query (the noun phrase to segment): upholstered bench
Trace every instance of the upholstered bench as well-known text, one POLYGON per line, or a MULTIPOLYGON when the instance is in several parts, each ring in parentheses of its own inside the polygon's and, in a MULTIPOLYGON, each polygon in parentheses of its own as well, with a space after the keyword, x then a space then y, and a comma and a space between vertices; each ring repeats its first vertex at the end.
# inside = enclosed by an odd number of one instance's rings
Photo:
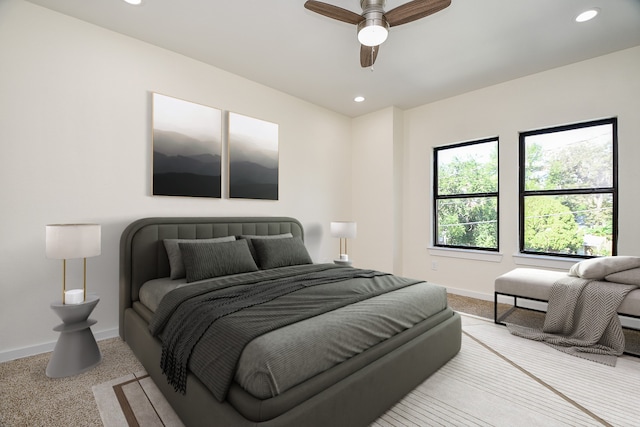
MULTIPOLYGON (((532 268, 517 268, 507 273, 502 275, 495 279, 494 305, 494 322, 500 324, 504 324, 503 320, 517 308, 524 308, 518 305, 518 298, 535 301, 548 302, 550 291, 553 284, 559 279, 568 275, 567 272, 550 271, 532 268), (498 296, 507 296, 513 298, 513 307, 501 315, 498 314, 498 296)), ((618 308, 618 314, 624 316, 635 318, 640 318, 640 288, 636 288, 628 294, 618 308)))

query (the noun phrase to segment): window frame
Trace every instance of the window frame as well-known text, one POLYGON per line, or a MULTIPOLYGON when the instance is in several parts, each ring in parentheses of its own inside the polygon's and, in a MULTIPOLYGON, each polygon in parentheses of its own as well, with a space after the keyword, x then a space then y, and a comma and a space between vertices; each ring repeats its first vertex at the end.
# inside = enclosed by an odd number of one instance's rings
POLYGON ((433 236, 432 243, 434 248, 440 248, 457 249, 475 251, 499 252, 500 242, 500 199, 499 195, 500 189, 500 146, 499 135, 487 138, 451 144, 437 147, 433 147, 433 185, 432 190, 433 194, 432 201, 433 228, 432 230, 433 236), (496 142, 496 158, 497 162, 496 167, 497 176, 496 191, 494 192, 471 193, 440 195, 438 193, 438 152, 449 149, 453 149, 466 146, 484 144, 482 143, 496 142), (488 198, 495 197, 496 201, 496 248, 491 248, 474 246, 454 245, 442 244, 438 242, 438 200, 473 198, 488 198))
POLYGON ((618 228, 618 144, 617 117, 608 118, 538 129, 530 131, 519 132, 519 170, 518 174, 519 184, 519 254, 582 259, 597 258, 597 255, 586 255, 545 252, 525 250, 525 197, 530 196, 545 196, 595 194, 612 194, 612 240, 611 255, 617 255, 618 228), (526 137, 543 134, 547 134, 603 125, 612 124, 612 187, 599 187, 553 190, 525 190, 526 167, 525 144, 526 137))

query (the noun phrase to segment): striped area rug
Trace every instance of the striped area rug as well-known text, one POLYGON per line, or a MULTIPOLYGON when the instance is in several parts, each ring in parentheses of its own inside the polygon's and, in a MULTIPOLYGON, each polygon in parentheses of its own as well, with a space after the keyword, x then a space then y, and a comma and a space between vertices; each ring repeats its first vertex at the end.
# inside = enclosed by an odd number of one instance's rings
MULTIPOLYGON (((616 367, 605 366, 560 352, 542 343, 531 341, 511 335, 506 328, 482 319, 463 315, 463 340, 461 352, 453 359, 373 423, 371 427, 443 426, 640 426, 640 412, 637 401, 640 397, 640 359, 627 356, 620 357, 616 367)), ((93 387, 104 426, 182 426, 181 422, 164 399, 151 379, 143 372, 93 387)))

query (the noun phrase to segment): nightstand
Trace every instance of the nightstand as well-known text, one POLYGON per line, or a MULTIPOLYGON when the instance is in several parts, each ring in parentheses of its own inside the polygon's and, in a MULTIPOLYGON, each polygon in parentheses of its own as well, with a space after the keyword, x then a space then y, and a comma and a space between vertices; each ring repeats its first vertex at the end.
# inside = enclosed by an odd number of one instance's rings
POLYGON ((46 376, 53 378, 67 377, 87 371, 100 363, 102 356, 90 328, 98 321, 88 318, 99 301, 99 297, 95 295, 87 295, 86 301, 79 304, 62 304, 62 302, 55 302, 50 305, 53 310, 63 322, 52 329, 60 333, 58 340, 46 369, 46 376))

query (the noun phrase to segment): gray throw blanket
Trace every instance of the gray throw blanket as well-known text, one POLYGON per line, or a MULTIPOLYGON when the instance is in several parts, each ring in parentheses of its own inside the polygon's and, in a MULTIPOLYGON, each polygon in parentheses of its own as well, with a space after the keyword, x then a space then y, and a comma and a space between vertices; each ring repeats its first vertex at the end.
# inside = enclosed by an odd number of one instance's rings
POLYGON ((354 291, 342 283, 326 292, 320 286, 356 278, 396 277, 375 271, 341 267, 326 265, 310 265, 305 268, 292 270, 286 275, 275 275, 269 279, 261 272, 246 275, 246 280, 213 280, 208 284, 177 289, 163 299, 150 326, 150 330, 154 336, 160 336, 163 346, 161 366, 169 382, 177 391, 186 392, 187 366, 212 392, 219 401, 224 401, 233 378, 238 360, 245 346, 254 338, 275 329, 373 296, 416 283, 407 279, 385 280, 361 286, 354 291), (284 305, 279 298, 315 287, 307 299, 292 298, 292 304, 284 305))
POLYGON ((514 335, 543 342, 563 352, 576 356, 615 367, 617 357, 624 352, 625 340, 617 313, 617 309, 624 298, 635 286, 603 281, 594 281, 577 277, 567 276, 553 284, 550 294, 547 313, 542 331, 507 323, 508 330, 514 335))

